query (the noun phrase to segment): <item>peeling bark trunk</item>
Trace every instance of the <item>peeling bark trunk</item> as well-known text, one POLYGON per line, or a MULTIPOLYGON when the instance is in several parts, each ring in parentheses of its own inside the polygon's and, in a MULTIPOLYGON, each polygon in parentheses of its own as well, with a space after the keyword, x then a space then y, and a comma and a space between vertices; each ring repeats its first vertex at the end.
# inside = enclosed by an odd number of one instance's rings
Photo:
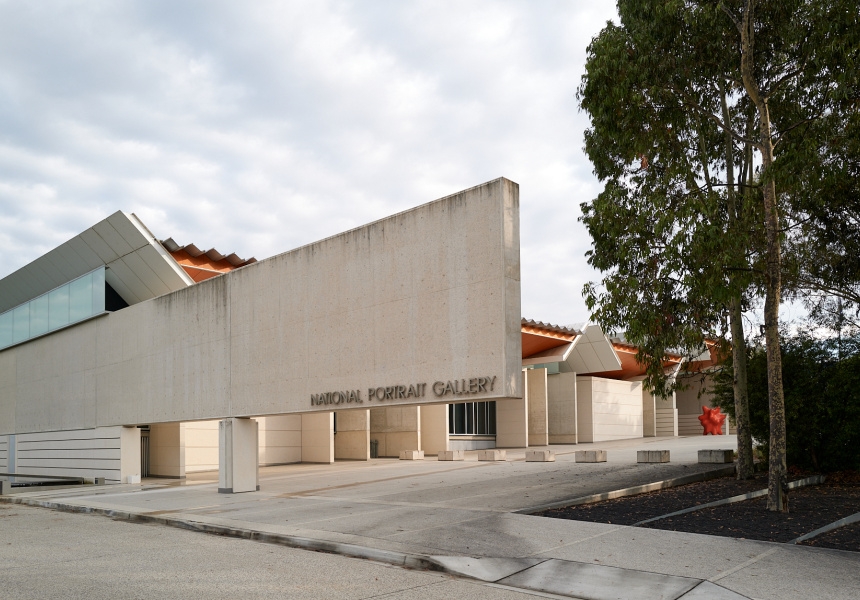
MULTIPOLYGON (((765 181, 763 191, 766 237, 766 270, 765 277, 766 291, 764 312, 770 425, 768 498, 767 506, 770 511, 788 512, 785 415, 779 332, 779 313, 781 286, 781 256, 779 236, 778 200, 773 179, 765 181)), ((754 45, 754 12, 755 0, 747 0, 741 33, 741 72, 745 89, 756 108, 759 119, 759 140, 758 147, 762 155, 762 167, 767 178, 773 161, 773 145, 767 98, 763 97, 755 77, 753 49, 754 45)))

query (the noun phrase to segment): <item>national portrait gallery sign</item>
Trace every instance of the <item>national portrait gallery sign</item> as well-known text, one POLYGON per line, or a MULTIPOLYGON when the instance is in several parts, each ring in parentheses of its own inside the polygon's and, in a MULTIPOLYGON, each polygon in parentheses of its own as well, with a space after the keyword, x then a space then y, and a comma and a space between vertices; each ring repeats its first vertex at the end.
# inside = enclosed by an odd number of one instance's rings
MULTIPOLYGON (((428 398, 427 389, 437 398, 443 399, 447 397, 452 397, 481 394, 493 391, 497 380, 496 376, 467 378, 444 381, 436 381, 429 385, 425 382, 406 385, 397 385, 381 387, 371 387, 367 389, 366 400, 371 401, 405 400, 412 398, 428 398)), ((311 406, 351 404, 355 403, 363 403, 365 399, 360 389, 328 392, 310 395, 311 406)))

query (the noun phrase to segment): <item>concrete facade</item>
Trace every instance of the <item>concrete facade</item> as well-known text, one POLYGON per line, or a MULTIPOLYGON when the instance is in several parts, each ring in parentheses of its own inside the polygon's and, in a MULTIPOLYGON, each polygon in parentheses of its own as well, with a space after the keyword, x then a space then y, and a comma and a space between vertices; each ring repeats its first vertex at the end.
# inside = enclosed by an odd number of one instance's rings
POLYGON ((52 280, 36 281, 43 264, 55 267, 54 255, 76 244, 89 253, 75 271, 106 267, 108 280, 130 305, 0 350, 0 460, 8 464, 9 438, 17 433, 20 468, 69 473, 75 469, 119 482, 135 460, 140 473, 140 426, 148 426, 148 465, 150 474, 181 478, 190 472, 223 468, 228 457, 248 454, 246 447, 225 453, 224 443, 247 444, 250 436, 223 433, 248 424, 235 418, 257 417, 255 460, 267 465, 300 461, 329 463, 338 458, 368 460, 370 436, 379 433, 381 454, 397 456, 401 450, 422 448, 421 404, 433 405, 427 411, 428 448, 434 453, 448 448, 445 402, 521 398, 519 210, 518 184, 500 179, 260 262, 233 260, 237 269, 195 283, 165 249, 177 244, 157 241, 135 217, 118 213, 0 282, 26 300, 31 297, 18 282, 35 281, 46 286, 63 283, 62 268, 52 280), (111 448, 66 448, 67 440, 100 439, 111 435, 111 448), (27 446, 33 436, 51 436, 37 452, 27 446), (160 278, 163 273, 180 278, 168 285, 160 278), (334 432, 334 409, 340 414, 337 438, 334 432))
POLYGON ((487 385, 471 394, 486 399, 522 396, 519 343, 520 330, 518 185, 500 179, 383 220, 25 343, 0 352, 0 434, 88 429, 99 427, 319 411, 323 407, 311 403, 311 395, 358 391, 363 403, 390 405, 445 401, 432 393, 433 382, 496 377, 492 392, 487 385), (421 396, 398 394, 397 387, 422 384, 421 396), (382 400, 368 398, 369 390, 390 391, 382 400))

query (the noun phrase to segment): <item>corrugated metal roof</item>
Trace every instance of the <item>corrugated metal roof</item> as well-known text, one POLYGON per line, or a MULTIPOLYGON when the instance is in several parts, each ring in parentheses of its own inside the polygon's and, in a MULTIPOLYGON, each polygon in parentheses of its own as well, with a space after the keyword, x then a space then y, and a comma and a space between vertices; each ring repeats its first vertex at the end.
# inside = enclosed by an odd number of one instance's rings
POLYGON ((184 246, 180 246, 170 237, 165 240, 161 240, 161 244, 171 253, 182 251, 195 258, 205 255, 210 260, 214 262, 225 260, 234 268, 238 268, 250 264, 257 262, 257 259, 253 257, 246 259, 241 258, 234 253, 228 255, 224 255, 214 248, 207 250, 202 250, 192 243, 184 246))
POLYGON ((531 327, 551 332, 559 333, 567 335, 581 335, 583 332, 579 329, 567 326, 556 325, 523 318, 521 322, 522 327, 531 327))

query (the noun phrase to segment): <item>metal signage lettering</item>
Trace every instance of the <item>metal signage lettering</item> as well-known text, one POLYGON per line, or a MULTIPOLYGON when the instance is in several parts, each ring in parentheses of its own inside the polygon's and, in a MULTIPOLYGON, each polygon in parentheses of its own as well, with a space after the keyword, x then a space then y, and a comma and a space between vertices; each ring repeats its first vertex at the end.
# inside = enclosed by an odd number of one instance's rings
MULTIPOLYGON (((477 377, 435 382, 429 387, 436 398, 477 394, 482 394, 493 391, 497 377, 477 377)), ((426 397, 428 383, 417 383, 408 385, 398 385, 372 388, 367 389, 367 401, 383 401, 426 397)), ((348 390, 311 394, 311 406, 332 405, 338 405, 364 402, 360 390, 348 390)))

